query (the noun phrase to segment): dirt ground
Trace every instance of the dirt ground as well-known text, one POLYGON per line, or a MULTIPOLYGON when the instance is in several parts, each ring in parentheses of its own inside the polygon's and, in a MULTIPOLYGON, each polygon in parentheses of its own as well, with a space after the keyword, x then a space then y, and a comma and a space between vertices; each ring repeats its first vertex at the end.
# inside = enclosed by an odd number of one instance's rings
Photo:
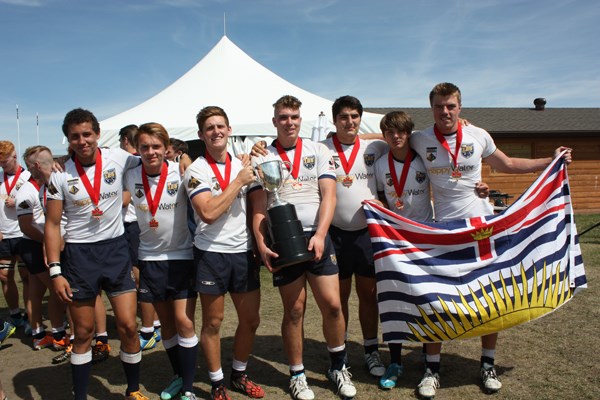
MULTIPOLYGON (((600 242, 583 245, 584 257, 589 288, 553 314, 532 322, 501 333, 496 358, 498 371, 504 387, 493 399, 511 399, 600 398, 600 368, 595 353, 600 345, 598 336, 600 315, 600 242)), ((19 331, 0 348, 0 378, 9 399, 34 399, 59 400, 71 398, 70 364, 51 365, 51 358, 58 354, 48 349, 34 352, 31 348, 31 339, 19 331)), ((265 271, 262 276, 263 287, 261 321, 248 371, 252 378, 265 388, 267 399, 290 399, 287 392, 288 374, 280 334, 281 306, 277 292, 271 287, 269 274, 265 271)), ((380 390, 365 370, 357 314, 356 299, 353 295, 348 347, 351 370, 358 392, 356 399, 405 399, 416 398, 415 389, 420 380, 423 366, 420 345, 407 345, 403 351, 404 375, 396 388, 390 391, 380 390)), ((435 399, 481 399, 490 398, 481 391, 479 376, 480 345, 478 340, 465 340, 443 345, 441 387, 435 399)), ((305 323, 305 365, 309 382, 318 399, 338 399, 333 384, 327 381, 325 374, 329 361, 322 335, 320 315, 311 297, 305 323)), ((125 382, 118 354, 119 343, 116 334, 111 309, 108 305, 109 315, 108 325, 112 349, 111 356, 107 361, 93 366, 89 397, 93 399, 123 399, 125 382)), ((160 392, 172 375, 164 349, 160 346, 143 354, 141 381, 143 391, 152 399, 158 399, 160 392)), ((231 349, 236 320, 232 305, 228 300, 225 325, 222 332, 223 369, 227 379, 231 366, 231 349)), ((205 362, 200 351, 198 362, 195 388, 198 398, 208 398, 210 386, 205 362)), ((6 304, 0 298, 0 315, 7 316, 6 304)), ((381 346, 384 362, 389 362, 386 346, 381 346)), ((243 395, 231 391, 231 399, 244 399, 243 395)), ((200 321, 200 310, 195 321, 200 321)))

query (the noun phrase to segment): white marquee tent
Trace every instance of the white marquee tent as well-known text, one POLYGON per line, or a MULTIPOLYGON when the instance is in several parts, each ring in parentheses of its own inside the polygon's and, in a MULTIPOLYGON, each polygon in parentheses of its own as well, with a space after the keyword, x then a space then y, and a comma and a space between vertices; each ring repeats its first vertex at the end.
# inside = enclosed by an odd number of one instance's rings
MULTIPOLYGON (((213 49, 191 69, 172 84, 155 96, 128 110, 100 122, 102 134, 100 141, 100 146, 118 147, 118 130, 129 124, 140 124, 148 122, 158 122, 165 126, 171 137, 187 141, 197 139, 196 113, 203 107, 213 105, 221 106, 227 113, 235 136, 276 136, 276 131, 272 124, 273 109, 272 104, 280 97, 288 94, 298 97, 303 104, 301 110, 303 119, 301 137, 311 137, 314 129, 323 132, 323 117, 319 128, 319 113, 324 112, 331 126, 331 101, 308 92, 286 81, 255 61, 224 35, 213 49)), ((382 115, 364 112, 361 128, 362 132, 378 132, 379 122, 382 115)), ((237 150, 248 151, 248 140, 244 145, 238 140, 236 144, 237 150)))

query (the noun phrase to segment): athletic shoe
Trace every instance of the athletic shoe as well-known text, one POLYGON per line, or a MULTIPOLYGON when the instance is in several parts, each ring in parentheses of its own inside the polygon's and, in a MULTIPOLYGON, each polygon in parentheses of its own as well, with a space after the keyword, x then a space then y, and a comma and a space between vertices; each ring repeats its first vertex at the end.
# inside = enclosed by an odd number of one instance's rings
MULTIPOLYGON (((32 336, 32 328, 29 322, 27 320, 24 325, 24 334, 27 336, 32 336)), ((44 324, 44 329, 46 329, 46 327, 44 324)))
POLYGON ((197 399, 194 393, 190 392, 186 392, 180 396, 180 400, 197 400, 197 399))
POLYGON ((92 348, 92 363, 97 363, 101 362, 105 360, 109 357, 111 349, 110 345, 108 343, 106 344, 100 341, 96 341, 96 343, 92 348))
POLYGON ((398 379, 403 373, 403 366, 396 363, 392 363, 387 368, 384 375, 380 378, 379 384, 382 389, 391 389, 395 387, 398 379))
POLYGON ((57 364, 62 363, 69 360, 71 355, 73 344, 71 343, 62 353, 56 356, 52 359, 52 364, 57 364))
POLYGON ((53 339, 53 349, 58 351, 67 349, 70 345, 70 341, 69 337, 65 335, 59 340, 53 339))
POLYGON ((28 321, 26 314, 20 314, 20 316, 18 317, 14 317, 10 316, 10 322, 15 328, 25 327, 28 321))
POLYGON ((33 349, 36 350, 40 350, 47 347, 51 347, 53 344, 53 338, 51 334, 47 333, 44 337, 38 339, 34 338, 33 339, 33 349))
POLYGON ((156 333, 154 333, 152 337, 149 339, 145 339, 140 335, 142 334, 139 335, 140 345, 141 350, 143 351, 155 348, 157 344, 155 337, 156 333))
POLYGON ((372 376, 377 377, 382 377, 386 371, 386 369, 381 359, 380 352, 376 350, 371 353, 368 353, 364 355, 366 365, 369 372, 372 376))
POLYGON ((428 368, 425 373, 424 376, 418 386, 418 394, 422 397, 427 399, 431 399, 435 396, 436 392, 440 385, 439 380, 439 373, 432 373, 430 369, 428 368))
POLYGON ((232 378, 230 382, 232 387, 237 390, 251 398, 261 398, 265 396, 265 392, 259 385, 252 381, 248 378, 247 374, 243 373, 240 376, 234 379, 232 378))
POLYGON ((291 395, 294 400, 313 400, 315 397, 314 393, 308 385, 305 374, 303 373, 291 377, 289 387, 291 395))
POLYGON ((130 395, 126 396, 126 400, 150 400, 148 397, 141 393, 141 391, 137 390, 139 391, 131 392, 130 395))
POLYGON ((232 399, 228 396, 227 391, 225 386, 222 382, 220 385, 211 389, 211 400, 230 400, 232 399))
POLYGON ((353 398, 356 394, 356 389, 354 385, 351 380, 352 376, 348 369, 344 366, 341 370, 329 370, 327 374, 330 380, 336 384, 338 390, 338 394, 343 397, 348 397, 353 398))
POLYGON ((490 366, 486 365, 482 366, 480 371, 482 380, 483 381, 484 391, 489 394, 494 393, 500 390, 502 386, 502 384, 499 380, 494 366, 490 366))
POLYGON ((160 332, 160 328, 155 328, 154 333, 154 338, 156 342, 160 342, 162 339, 160 332))
POLYGON ((175 374, 165 389, 161 392, 160 396, 161 400, 170 400, 175 398, 180 392, 183 386, 183 382, 182 378, 175 374))
POLYGON ((3 344, 6 339, 12 335, 16 331, 16 327, 10 323, 6 321, 4 321, 3 326, 1 331, 0 329, 0 346, 3 344))

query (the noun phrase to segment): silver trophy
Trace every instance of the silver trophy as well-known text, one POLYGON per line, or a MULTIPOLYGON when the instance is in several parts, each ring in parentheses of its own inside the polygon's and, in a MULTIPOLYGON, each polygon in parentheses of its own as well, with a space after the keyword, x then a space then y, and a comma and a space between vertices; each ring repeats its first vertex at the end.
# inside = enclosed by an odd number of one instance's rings
POLYGON ((307 250, 308 241, 304 233, 301 221, 297 218, 297 214, 294 205, 279 198, 278 192, 290 176, 291 163, 287 161, 273 160, 259 164, 255 169, 257 180, 266 191, 273 194, 274 200, 267 209, 270 238, 270 246, 280 257, 272 259, 272 267, 278 268, 308 261, 314 259, 314 254, 307 250))

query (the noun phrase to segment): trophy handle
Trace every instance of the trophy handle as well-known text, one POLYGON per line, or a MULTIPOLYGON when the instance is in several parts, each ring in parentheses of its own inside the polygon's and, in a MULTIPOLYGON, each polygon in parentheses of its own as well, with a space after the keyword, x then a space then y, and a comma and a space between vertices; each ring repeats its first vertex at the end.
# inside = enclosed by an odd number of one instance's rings
POLYGON ((281 161, 282 164, 285 165, 285 169, 282 175, 285 177, 282 180, 283 182, 287 181, 287 180, 291 174, 291 171, 293 167, 290 161, 281 161))

